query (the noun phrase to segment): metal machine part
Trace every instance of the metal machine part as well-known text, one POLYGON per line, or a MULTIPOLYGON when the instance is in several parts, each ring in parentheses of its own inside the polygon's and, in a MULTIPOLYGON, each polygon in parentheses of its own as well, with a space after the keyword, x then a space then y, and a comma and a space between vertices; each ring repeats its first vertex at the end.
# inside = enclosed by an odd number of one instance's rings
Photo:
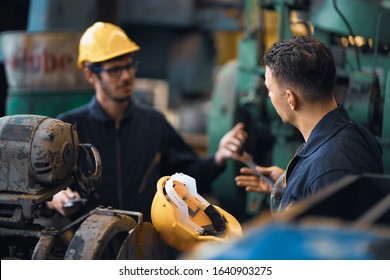
POLYGON ((145 222, 138 225, 130 231, 123 243, 117 255, 118 260, 140 259, 147 260, 152 260, 163 259, 167 258, 167 253, 159 236, 154 226, 151 223, 145 222))
POLYGON ((152 259, 159 259, 164 258, 161 241, 153 225, 143 222, 141 213, 101 207, 95 209, 60 228, 46 227, 36 222, 38 217, 45 216, 45 202, 51 199, 55 194, 69 186, 73 187, 86 197, 70 203, 82 203, 100 182, 102 167, 98 151, 91 144, 80 144, 75 126, 49 117, 34 115, 16 115, 0 118, 0 239, 0 259, 32 259, 36 260, 53 259, 152 259), (136 222, 131 216, 137 216, 136 222))
POLYGON ((93 146, 86 144, 79 144, 78 136, 74 125, 67 124, 61 121, 43 116, 31 115, 15 115, 0 118, 0 201, 1 209, 0 224, 18 225, 40 217, 43 203, 61 190, 71 185, 78 186, 84 193, 90 193, 95 185, 100 182, 101 170, 101 161, 98 153, 93 146))
MULTIPOLYGON (((55 119, 36 115, 15 115, 0 118, 0 234, 2 238, 1 257, 27 255, 26 247, 30 247, 41 236, 42 226, 33 223, 34 219, 39 218, 46 210, 44 204, 55 194, 71 185, 78 186, 87 193, 100 181, 101 171, 101 164, 99 155, 95 148, 90 145, 80 144, 76 130, 74 126, 55 119), (25 244, 25 249, 19 248, 18 244, 25 244), (88 166, 89 171, 85 171, 85 166, 88 166), (79 168, 84 165, 84 169, 79 168)), ((45 254, 39 249, 35 255, 40 256, 49 255, 54 241, 50 238, 45 238, 37 242, 45 248, 45 254)), ((54 242, 59 243, 59 239, 54 242)))
POLYGON ((80 260, 103 259, 108 260, 123 259, 162 259, 166 258, 163 248, 163 244, 156 230, 153 225, 147 222, 143 222, 143 218, 142 213, 108 208, 99 207, 84 216, 83 221, 75 233, 65 253, 64 259, 69 260, 80 260), (138 217, 136 222, 131 216, 138 217))
POLYGON ((139 260, 144 259, 165 259, 166 255, 162 242, 153 225, 143 221, 142 213, 115 209, 110 207, 106 208, 100 206, 60 229, 43 229, 39 234, 39 239, 34 248, 31 259, 38 260, 56 259, 75 260, 116 260, 135 259, 139 260), (74 233, 71 239, 63 237, 67 231, 73 231, 74 233), (132 218, 137 216, 137 220, 132 218))
POLYGON ((69 179, 72 171, 76 169, 77 160, 79 152, 77 148, 78 140, 75 128, 70 125, 46 117, 26 115, 24 116, 7 116, 0 119, 0 143, 1 147, 0 160, 1 164, 0 191, 30 194, 39 194, 45 191, 46 187, 53 187, 61 185, 69 179))

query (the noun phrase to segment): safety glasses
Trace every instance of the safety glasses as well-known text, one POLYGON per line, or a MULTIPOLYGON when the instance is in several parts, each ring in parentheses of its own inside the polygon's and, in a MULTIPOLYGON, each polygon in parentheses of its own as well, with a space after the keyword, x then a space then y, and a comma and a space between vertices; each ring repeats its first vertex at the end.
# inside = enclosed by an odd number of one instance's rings
POLYGON ((93 69, 92 69, 94 73, 98 74, 102 72, 107 72, 109 76, 115 78, 119 78, 122 74, 124 70, 128 71, 133 70, 131 71, 136 71, 138 68, 139 62, 137 61, 135 61, 122 66, 117 66, 108 68, 102 67, 93 67, 93 69))

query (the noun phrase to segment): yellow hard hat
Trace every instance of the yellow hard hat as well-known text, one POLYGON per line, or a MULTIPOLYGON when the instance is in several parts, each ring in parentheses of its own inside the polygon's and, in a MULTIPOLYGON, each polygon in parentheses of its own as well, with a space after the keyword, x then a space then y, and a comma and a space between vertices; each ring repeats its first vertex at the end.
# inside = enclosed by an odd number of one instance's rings
POLYGON ((157 184, 157 191, 154 197, 151 209, 151 216, 153 224, 160 236, 166 243, 172 247, 182 251, 189 251, 197 244, 204 241, 213 241, 226 242, 234 238, 242 236, 242 230, 240 224, 233 216, 217 206, 213 206, 197 193, 196 184, 195 179, 187 175, 180 173, 173 174, 175 175, 162 177, 157 184))
POLYGON ((100 22, 96 22, 84 32, 80 40, 79 47, 78 68, 83 68, 85 62, 100 62, 108 60, 125 54, 134 52, 140 49, 138 45, 128 37, 124 31, 119 27, 110 23, 100 22))

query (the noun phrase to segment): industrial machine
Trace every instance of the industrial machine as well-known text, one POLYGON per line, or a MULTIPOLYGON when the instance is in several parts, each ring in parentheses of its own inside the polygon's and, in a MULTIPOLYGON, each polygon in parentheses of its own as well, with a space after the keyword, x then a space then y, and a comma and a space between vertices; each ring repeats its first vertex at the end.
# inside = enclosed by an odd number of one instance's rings
MULTIPOLYGON (((136 55, 141 64, 137 72, 137 78, 165 80, 169 86, 169 106, 174 108, 191 103, 202 103, 206 101, 212 85, 213 73, 216 57, 215 42, 213 36, 213 31, 240 30, 240 17, 236 10, 242 10, 242 1, 220 0, 168 0, 164 1, 154 0, 117 0, 109 1, 87 0, 83 1, 71 0, 30 0, 26 31, 7 31, 0 35, 8 86, 8 94, 6 104, 6 114, 18 114, 22 113, 46 115, 52 117, 89 101, 93 95, 94 91, 76 66, 79 39, 83 31, 96 21, 107 21, 117 24, 123 28, 135 42, 142 47, 136 55), (45 105, 48 101, 54 105, 49 108, 45 105)), ((142 101, 150 102, 148 95, 141 91, 136 91, 135 96, 142 101)), ((194 131, 205 133, 204 124, 190 124, 194 131)))
MULTIPOLYGON (((215 152, 222 134, 239 121, 243 121, 249 134, 245 149, 252 155, 255 162, 260 165, 276 165, 285 167, 303 140, 294 128, 283 124, 273 107, 266 93, 264 85, 264 67, 262 61, 269 33, 267 13, 271 11, 278 16, 277 30, 275 40, 289 39, 292 34, 303 34, 317 37, 329 47, 334 55, 337 68, 335 96, 338 102, 343 104, 353 118, 368 128, 379 140, 382 145, 385 173, 390 173, 390 148, 389 144, 390 134, 389 120, 390 106, 390 61, 388 46, 390 40, 389 31, 385 28, 390 22, 390 1, 372 1, 356 0, 352 1, 322 0, 264 0, 258 1, 246 0, 245 5, 245 29, 239 45, 238 59, 225 65, 220 71, 213 90, 211 107, 208 122, 209 149, 215 152)), ((226 172, 214 183, 214 190, 224 208, 244 220, 256 215, 263 209, 269 209, 268 198, 264 194, 248 193, 234 185, 234 179, 241 164, 237 162, 230 162, 226 172)))
POLYGON ((115 259, 160 258, 163 250, 159 250, 159 239, 156 232, 151 224, 142 222, 142 213, 111 209, 102 207, 95 209, 74 221, 61 228, 47 227, 37 223, 39 217, 48 216, 50 210, 45 207, 45 202, 51 199, 55 194, 69 186, 73 187, 85 196, 93 192, 95 186, 100 183, 101 171, 101 164, 98 151, 91 145, 79 143, 78 137, 75 126, 48 117, 36 115, 14 115, 0 118, 0 234, 1 239, 0 252, 0 259, 115 259), (69 230, 74 233, 70 239, 66 234, 69 230))

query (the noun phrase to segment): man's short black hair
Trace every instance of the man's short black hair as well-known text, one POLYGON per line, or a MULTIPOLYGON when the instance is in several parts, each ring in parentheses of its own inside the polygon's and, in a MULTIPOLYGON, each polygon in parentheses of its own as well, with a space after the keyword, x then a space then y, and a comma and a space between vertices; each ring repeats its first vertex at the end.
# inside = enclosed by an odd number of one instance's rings
POLYGON ((264 57, 267 67, 272 71, 272 75, 281 83, 285 85, 295 87, 301 90, 304 97, 312 101, 319 100, 327 100, 332 97, 336 74, 336 69, 333 56, 329 49, 320 41, 314 37, 306 36, 293 36, 290 40, 280 41, 271 46, 264 57))

